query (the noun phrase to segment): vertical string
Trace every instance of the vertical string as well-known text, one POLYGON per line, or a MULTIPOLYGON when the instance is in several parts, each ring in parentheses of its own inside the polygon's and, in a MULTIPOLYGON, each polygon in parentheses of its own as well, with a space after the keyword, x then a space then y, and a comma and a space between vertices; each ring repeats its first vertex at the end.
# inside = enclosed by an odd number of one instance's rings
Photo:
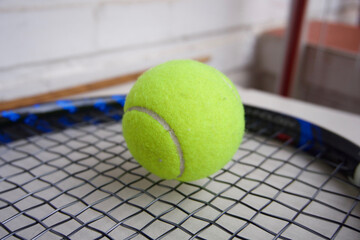
POLYGON ((355 81, 354 85, 355 89, 358 89, 359 94, 360 92, 360 45, 359 43, 358 53, 357 51, 355 66, 355 81))
MULTIPOLYGON (((354 85, 355 89, 359 89, 357 90, 360 94, 360 42, 359 44, 358 51, 356 59, 355 68, 355 81, 354 85)), ((357 22, 359 30, 360 28, 360 0, 358 2, 358 17, 357 22)), ((358 98, 357 100, 359 100, 358 98)))
POLYGON ((314 68, 313 75, 314 80, 311 80, 321 86, 325 86, 326 82, 324 82, 325 80, 323 68, 324 64, 324 60, 326 45, 326 37, 328 33, 328 21, 327 17, 328 17, 331 10, 332 2, 334 1, 330 0, 324 2, 325 6, 323 7, 323 11, 321 19, 321 23, 319 35, 318 40, 315 46, 315 59, 314 68))

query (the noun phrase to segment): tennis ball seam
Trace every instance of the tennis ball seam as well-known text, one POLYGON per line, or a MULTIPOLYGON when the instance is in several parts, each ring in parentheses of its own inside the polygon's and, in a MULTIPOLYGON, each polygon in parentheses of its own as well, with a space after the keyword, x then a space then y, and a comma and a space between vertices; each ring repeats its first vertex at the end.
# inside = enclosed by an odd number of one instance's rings
POLYGON ((166 121, 160 116, 155 112, 148 109, 144 107, 136 106, 134 106, 130 108, 125 112, 135 111, 142 112, 149 115, 150 116, 155 120, 168 132, 169 132, 171 138, 176 147, 176 149, 180 159, 180 173, 177 177, 177 178, 181 177, 184 171, 185 165, 185 161, 183 157, 183 154, 180 143, 174 131, 166 121))
POLYGON ((237 99, 241 101, 240 97, 236 89, 235 88, 235 92, 234 89, 228 81, 226 81, 226 80, 222 75, 218 74, 223 81, 224 82, 225 82, 228 87, 229 87, 232 92, 232 93, 235 97, 237 99))

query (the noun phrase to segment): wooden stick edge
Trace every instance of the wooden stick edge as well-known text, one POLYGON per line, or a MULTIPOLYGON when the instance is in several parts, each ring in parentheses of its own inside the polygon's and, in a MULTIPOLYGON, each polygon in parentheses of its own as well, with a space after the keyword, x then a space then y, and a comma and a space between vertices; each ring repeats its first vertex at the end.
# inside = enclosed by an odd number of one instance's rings
MULTIPOLYGON (((51 91, 47 93, 35 95, 33 96, 15 99, 13 100, 0 102, 0 111, 24 107, 36 104, 48 102, 71 96, 76 94, 80 94, 93 91, 110 87, 129 82, 137 79, 145 70, 123 75, 90 83, 85 84, 73 87, 63 89, 55 91, 51 91)), ((211 59, 208 55, 203 57, 195 58, 194 60, 205 63, 211 59)))

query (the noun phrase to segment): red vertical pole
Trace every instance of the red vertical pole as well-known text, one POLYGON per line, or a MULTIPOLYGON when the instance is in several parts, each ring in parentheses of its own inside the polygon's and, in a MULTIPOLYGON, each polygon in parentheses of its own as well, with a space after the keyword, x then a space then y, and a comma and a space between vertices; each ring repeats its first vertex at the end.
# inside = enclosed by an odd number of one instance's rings
POLYGON ((291 0, 291 7, 289 21, 287 29, 286 46, 285 56, 283 66, 281 77, 281 85, 280 94, 283 96, 289 96, 290 94, 291 88, 295 75, 298 57, 299 53, 299 49, 301 37, 306 10, 308 0, 291 0))

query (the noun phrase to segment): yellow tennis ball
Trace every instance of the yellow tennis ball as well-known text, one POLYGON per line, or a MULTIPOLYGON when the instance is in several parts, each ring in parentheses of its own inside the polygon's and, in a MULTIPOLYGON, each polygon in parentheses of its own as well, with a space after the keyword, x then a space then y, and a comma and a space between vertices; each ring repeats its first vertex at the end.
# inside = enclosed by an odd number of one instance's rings
POLYGON ((200 62, 189 60, 174 60, 159 65, 145 72, 136 82, 127 97, 124 108, 125 112, 122 123, 124 136, 129 150, 135 159, 147 170, 164 179, 176 179, 180 181, 192 181, 206 177, 216 172, 229 162, 240 145, 244 131, 244 111, 239 94, 230 80, 223 74, 214 68, 200 62))

